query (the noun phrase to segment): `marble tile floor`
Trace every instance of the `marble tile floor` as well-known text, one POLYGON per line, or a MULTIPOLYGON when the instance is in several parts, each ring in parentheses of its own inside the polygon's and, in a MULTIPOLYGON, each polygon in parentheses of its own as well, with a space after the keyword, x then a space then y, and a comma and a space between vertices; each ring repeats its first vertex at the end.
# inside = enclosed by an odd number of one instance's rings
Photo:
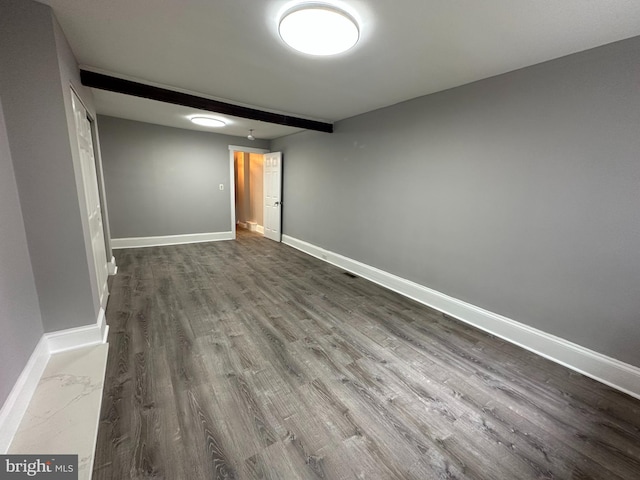
POLYGON ((51 356, 17 432, 9 448, 8 453, 24 454, 78 454, 79 472, 78 480, 89 480, 91 476, 97 433, 108 350, 108 344, 101 344, 58 353, 51 356))

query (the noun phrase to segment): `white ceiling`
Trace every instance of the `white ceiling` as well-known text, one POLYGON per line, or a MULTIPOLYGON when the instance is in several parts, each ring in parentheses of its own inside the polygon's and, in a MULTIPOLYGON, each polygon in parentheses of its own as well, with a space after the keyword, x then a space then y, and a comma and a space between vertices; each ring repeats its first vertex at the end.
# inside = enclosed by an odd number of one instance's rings
MULTIPOLYGON (((361 40, 355 48, 339 56, 328 58, 312 57, 294 52, 277 35, 277 19, 294 1, 280 0, 40 0, 52 7, 80 64, 97 70, 260 108, 331 122, 424 95, 640 34, 640 0, 324 0, 347 9, 360 22, 361 40)), ((139 120, 155 119, 159 123, 160 110, 172 110, 155 106, 149 101, 119 101, 116 94, 98 93, 98 112, 116 116, 137 115, 139 120)), ((265 138, 287 134, 274 129, 265 138)))

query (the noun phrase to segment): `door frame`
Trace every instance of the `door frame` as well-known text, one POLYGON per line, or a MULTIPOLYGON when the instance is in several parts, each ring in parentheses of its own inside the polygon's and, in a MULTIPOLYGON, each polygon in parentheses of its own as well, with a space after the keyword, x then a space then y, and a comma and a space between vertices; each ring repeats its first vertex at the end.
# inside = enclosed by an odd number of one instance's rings
POLYGON ((71 83, 70 88, 85 109, 90 125, 94 154, 94 158, 100 203, 103 220, 103 233, 105 245, 107 266, 109 275, 114 275, 117 271, 111 245, 110 230, 108 219, 108 213, 104 183, 104 177, 98 131, 96 118, 89 109, 76 88, 71 83))
POLYGON ((110 274, 109 268, 110 262, 110 243, 107 239, 104 225, 107 221, 103 208, 105 201, 100 180, 101 164, 98 163, 98 154, 96 149, 95 120, 83 99, 71 83, 69 86, 71 106, 73 118, 73 135, 78 147, 78 165, 74 165, 74 171, 79 165, 82 192, 80 192, 80 185, 78 185, 79 202, 81 215, 84 220, 86 214, 86 224, 85 241, 88 245, 92 262, 89 261, 89 271, 92 271, 91 264, 93 263, 96 280, 96 286, 95 290, 101 309, 105 309, 109 297, 108 278, 110 274), (101 238, 104 248, 104 257, 101 261, 96 255, 93 243, 93 235, 91 229, 89 212, 86 207, 89 186, 86 181, 86 172, 83 164, 78 121, 76 117, 76 109, 72 106, 77 102, 82 109, 86 120, 88 124, 91 137, 91 149, 93 156, 92 167, 95 173, 95 178, 91 176, 94 181, 100 213, 102 228, 101 238), (107 275, 103 285, 99 284, 100 277, 95 261, 100 261, 100 266, 104 265, 107 275))
MULTIPOLYGON (((230 208, 231 226, 232 238, 236 240, 236 224, 235 217, 236 219, 235 198, 235 166, 234 157, 236 152, 242 152, 264 154, 272 152, 268 149, 249 147, 234 145, 229 145, 230 159, 230 181, 229 185, 230 199, 230 208)), ((264 203, 264 191, 263 196, 262 203, 264 203)))

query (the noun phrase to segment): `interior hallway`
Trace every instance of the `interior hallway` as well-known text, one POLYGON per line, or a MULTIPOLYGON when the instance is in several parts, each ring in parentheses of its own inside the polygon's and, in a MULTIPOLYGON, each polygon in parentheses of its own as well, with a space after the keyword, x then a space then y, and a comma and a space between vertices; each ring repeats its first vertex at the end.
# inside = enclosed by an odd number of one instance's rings
POLYGON ((430 479, 434 478, 505 479, 632 479, 640 469, 640 401, 466 325, 289 247, 240 230, 235 241, 115 251, 119 268, 108 305, 109 355, 94 472, 94 479, 164 478, 169 479, 254 478, 283 479, 313 478, 430 479))

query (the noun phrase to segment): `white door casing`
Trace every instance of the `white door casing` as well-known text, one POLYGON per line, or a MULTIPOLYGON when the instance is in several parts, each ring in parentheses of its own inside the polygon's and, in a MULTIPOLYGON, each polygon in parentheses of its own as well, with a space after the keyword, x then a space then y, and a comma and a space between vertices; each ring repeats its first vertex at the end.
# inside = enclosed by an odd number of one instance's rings
POLYGON ((282 234, 281 229, 281 211, 282 203, 281 199, 282 179, 282 152, 272 152, 264 155, 264 198, 265 202, 264 211, 264 236, 280 243, 282 234))
POLYGON ((72 89, 72 102, 78 143, 80 155, 82 176, 86 203, 86 214, 88 218, 89 231, 91 239, 91 245, 95 268, 97 284, 101 304, 102 306, 107 289, 106 286, 108 274, 107 259, 100 199, 95 162, 94 150, 90 124, 86 110, 74 91, 72 89))

